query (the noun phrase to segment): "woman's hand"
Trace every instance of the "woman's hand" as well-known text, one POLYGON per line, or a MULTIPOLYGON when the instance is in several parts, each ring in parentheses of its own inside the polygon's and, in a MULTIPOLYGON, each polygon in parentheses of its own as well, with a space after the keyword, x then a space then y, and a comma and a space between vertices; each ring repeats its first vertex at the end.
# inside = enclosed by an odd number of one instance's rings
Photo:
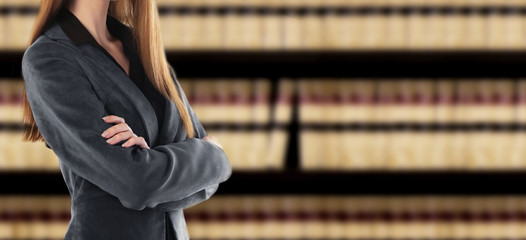
POLYGON ((129 140, 120 146, 125 147, 129 147, 134 145, 138 145, 144 149, 150 149, 143 137, 139 137, 133 133, 132 129, 126 124, 124 119, 115 115, 110 115, 103 117, 103 121, 110 123, 117 123, 113 126, 104 131, 101 135, 106 138, 110 138, 106 141, 110 144, 113 145, 124 140, 129 140))
POLYGON ((208 135, 208 136, 203 137, 203 140, 205 140, 215 144, 221 148, 222 150, 223 148, 223 147, 218 141, 216 137, 208 135))

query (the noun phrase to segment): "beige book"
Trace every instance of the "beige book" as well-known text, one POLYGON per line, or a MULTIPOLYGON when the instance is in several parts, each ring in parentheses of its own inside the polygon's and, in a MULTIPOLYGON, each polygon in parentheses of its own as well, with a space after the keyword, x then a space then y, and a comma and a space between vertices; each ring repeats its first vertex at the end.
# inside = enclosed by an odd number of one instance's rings
POLYGON ((506 45, 508 36, 507 32, 508 28, 506 27, 507 23, 507 16, 498 12, 494 11, 496 12, 492 12, 487 16, 488 22, 488 38, 487 47, 490 49, 502 49, 507 47, 506 45))
POLYGON ((317 106, 313 101, 312 80, 303 80, 298 82, 298 95, 299 99, 298 114, 298 118, 301 123, 307 123, 312 122, 315 114, 320 114, 315 112, 317 106))
POLYGON ((191 84, 192 88, 185 88, 185 94, 187 94, 187 98, 193 99, 191 104, 192 108, 203 124, 208 123, 215 121, 221 120, 220 115, 212 116, 211 112, 213 108, 217 108, 212 101, 212 94, 214 94, 213 90, 210 86, 212 80, 204 79, 199 79, 193 78, 188 80, 191 84))
POLYGON ((438 131, 436 132, 429 132, 432 144, 430 144, 426 159, 426 164, 429 169, 438 170, 445 170, 450 166, 447 166, 450 152, 448 148, 449 144, 448 143, 451 134, 445 131, 438 131))
POLYGON ((488 169, 493 156, 490 151, 495 148, 493 147, 491 138, 495 136, 491 132, 487 131, 467 131, 466 134, 466 150, 465 148, 467 158, 466 159, 466 167, 471 170, 475 170, 488 169))
POLYGON ((412 106, 413 116, 413 121, 423 123, 428 123, 436 121, 437 116, 436 115, 435 103, 433 98, 435 93, 436 84, 435 80, 431 79, 419 79, 413 82, 414 86, 413 88, 415 101, 412 106))
POLYGON ((408 20, 408 45, 407 45, 409 49, 420 49, 425 48, 425 42, 427 39, 427 35, 429 30, 428 27, 428 18, 429 16, 415 11, 411 13, 407 16, 408 20))
POLYGON ((303 17, 297 14, 290 9, 280 17, 284 20, 282 21, 283 27, 283 43, 282 48, 286 50, 296 50, 302 48, 302 38, 303 40, 302 31, 303 17))
POLYGON ((369 169, 382 170, 386 167, 387 151, 389 137, 388 132, 377 130, 379 131, 374 131, 369 133, 366 137, 367 143, 367 147, 366 145, 369 160, 367 160, 367 168, 369 169))
MULTIPOLYGON (((467 20, 466 16, 462 14, 457 11, 453 10, 454 12, 444 17, 444 27, 445 31, 444 40, 444 49, 461 49, 465 43, 467 28, 467 20)), ((450 3, 453 4, 455 3, 450 3)))
POLYGON ((64 213, 69 213, 71 206, 71 201, 69 197, 57 196, 52 196, 47 199, 47 209, 56 217, 48 224, 49 238, 54 239, 63 238, 65 233, 67 232, 68 226, 68 221, 64 221, 60 216, 64 213))
POLYGON ((320 164, 318 161, 319 158, 318 155, 321 155, 321 149, 318 148, 319 144, 318 133, 314 131, 306 130, 301 130, 299 134, 299 139, 300 145, 299 149, 300 153, 300 160, 301 158, 300 165, 302 170, 317 170, 320 168, 320 164))
POLYGON ((331 101, 329 101, 330 94, 328 84, 324 78, 318 78, 320 79, 311 80, 310 84, 312 93, 313 101, 312 106, 314 109, 310 117, 309 117, 313 122, 317 123, 321 123, 332 122, 330 110, 331 112, 333 108, 331 101))
MULTIPOLYGON (((10 34, 0 34, 0 50, 9 50, 10 48, 10 46, 8 44, 8 38, 10 34)), ((7 27, 7 17, 4 13, 0 18, 0 32, 4 33, 8 33, 10 28, 7 27)), ((7 6, 5 3, 3 4, 2 5, 0 1, 0 6, 7 6)))
POLYGON ((10 120, 10 105, 9 101, 8 101, 11 95, 10 86, 11 86, 11 82, 4 78, 5 79, 0 79, 0 121, 2 122, 6 122, 10 120))
POLYGON ((323 139, 318 143, 325 146, 322 147, 323 157, 323 169, 339 169, 342 160, 341 157, 341 144, 340 146, 342 135, 341 131, 333 130, 328 130, 323 132, 324 139, 323 139))
POLYGON ((389 123, 395 121, 399 107, 398 103, 395 102, 396 88, 396 82, 390 79, 382 79, 377 81, 377 89, 376 91, 379 98, 375 104, 376 105, 375 110, 375 115, 373 119, 374 122, 378 122, 389 123))
POLYGON ((357 49, 361 49, 363 46, 363 42, 365 38, 366 30, 365 26, 366 26, 364 17, 357 14, 352 13, 342 16, 342 24, 344 31, 349 32, 344 34, 342 39, 343 49, 351 49, 349 50, 357 49))
POLYGON ((333 98, 335 102, 334 107, 331 111, 332 117, 331 117, 335 123, 344 124, 350 122, 346 118, 346 112, 351 105, 352 104, 350 84, 352 81, 348 79, 333 79, 331 85, 333 98))
POLYGON ((270 119, 270 106, 271 102, 270 95, 270 80, 266 78, 256 78, 251 81, 253 81, 252 90, 252 94, 254 94, 254 101, 250 110, 251 112, 251 121, 257 124, 264 124, 269 123, 270 119))
POLYGON ((414 82, 410 79, 401 79, 391 82, 394 84, 385 87, 388 88, 393 88, 392 98, 392 105, 393 106, 389 107, 390 111, 389 122, 414 122, 415 118, 414 106, 415 106, 414 100, 415 94, 415 86, 414 82))
POLYGON ((242 43, 243 33, 243 16, 240 14, 235 12, 232 7, 223 17, 224 19, 223 23, 224 25, 223 29, 224 31, 224 36, 223 49, 233 49, 240 48, 242 43))
POLYGON ((491 154, 489 158, 490 160, 489 164, 488 164, 491 169, 497 169, 508 170, 512 169, 510 165, 510 156, 509 154, 512 149, 510 149, 511 141, 509 131, 493 131, 491 138, 491 154))
POLYGON ((342 157, 342 161, 341 165, 343 170, 362 170, 366 169, 368 164, 369 158, 367 157, 368 153, 367 141, 363 141, 366 139, 368 133, 365 131, 360 131, 352 130, 347 132, 346 136, 344 138, 345 145, 344 153, 344 157, 342 157))
POLYGON ((424 16, 426 23, 423 42, 422 41, 423 48, 430 49, 443 49, 445 46, 445 36, 449 33, 450 29, 445 28, 447 26, 445 21, 448 16, 441 13, 435 10, 431 10, 432 12, 424 14, 424 16))
POLYGON ((376 116, 375 114, 377 107, 373 101, 374 94, 375 88, 375 82, 366 80, 356 79, 350 79, 341 81, 341 86, 340 91, 348 91, 349 97, 352 99, 350 104, 346 106, 342 113, 342 118, 341 116, 343 122, 369 122, 374 121, 376 116))
POLYGON ((458 102, 454 105, 455 113, 454 121, 458 123, 471 123, 477 121, 477 112, 479 104, 475 102, 475 94, 476 94, 475 90, 476 82, 468 80, 461 80, 457 82, 455 94, 458 96, 458 102))
POLYGON ((211 86, 207 86, 212 89, 213 95, 212 105, 215 105, 215 108, 210 108, 210 116, 213 117, 214 121, 222 121, 238 123, 239 122, 245 122, 246 118, 239 119, 236 115, 236 110, 237 106, 234 105, 231 100, 232 100, 235 93, 232 80, 219 78, 221 79, 210 79, 211 86))
POLYGON ((439 79, 436 84, 436 88, 435 93, 437 98, 437 102, 435 105, 436 115, 435 113, 436 118, 435 118, 437 122, 442 123, 452 122, 455 121, 455 109, 457 105, 454 101, 455 87, 455 80, 451 79, 439 79))
POLYGON ((429 131, 425 131, 415 131, 413 134, 413 138, 412 142, 415 142, 413 149, 412 157, 413 161, 412 164, 412 168, 419 170, 423 170, 434 169, 430 162, 430 153, 435 144, 435 138, 434 132, 429 131))
POLYGON ((166 50, 181 50, 186 48, 185 42, 189 41, 184 39, 188 38, 192 39, 191 36, 186 36, 187 32, 184 32, 185 37, 177 33, 182 33, 185 28, 184 26, 187 25, 185 18, 187 18, 183 14, 169 13, 171 14, 161 15, 160 18, 161 29, 163 36, 163 42, 168 49, 166 50))
MULTIPOLYGON (((15 10, 6 15, 2 16, 5 21, 4 32, 9 30, 9 34, 5 34, 5 38, 7 38, 7 44, 8 49, 17 50, 21 50, 26 48, 26 45, 29 41, 31 31, 36 18, 36 14, 31 13, 27 12, 22 12, 15 10)), ((27 1, 7 1, 8 6, 17 8, 24 7, 35 7, 34 2, 27 1)))
MULTIPOLYGON (((494 97, 494 79, 478 79, 471 85, 475 88, 471 94, 473 97, 473 102, 469 108, 471 115, 469 121, 472 122, 495 122, 496 118, 493 111, 495 106, 494 97)), ((463 89, 460 91, 471 91, 468 89, 463 89)), ((466 85, 466 88, 470 88, 470 87, 466 85)))
POLYGON ((262 48, 266 50, 281 49, 283 44, 282 37, 284 33, 284 29, 283 18, 275 11, 270 11, 261 15, 262 21, 262 48))
POLYGON ((233 217, 232 218, 228 218, 224 220, 225 224, 225 228, 223 231, 224 234, 222 236, 229 239, 240 239, 244 234, 243 230, 244 226, 243 221, 235 218, 235 215, 231 215, 229 214, 234 214, 242 212, 243 202, 243 198, 236 196, 227 196, 222 199, 222 205, 223 211, 233 217))
POLYGON ((379 12, 371 12, 363 16, 363 20, 362 24, 364 25, 363 33, 362 38, 363 36, 363 41, 359 46, 360 48, 369 49, 376 49, 384 47, 384 42, 387 37, 386 33, 387 19, 384 15, 379 12))
POLYGON ((466 160, 468 157, 466 154, 466 150, 468 147, 468 140, 467 136, 470 136, 464 131, 450 131, 448 136, 449 138, 447 142, 447 158, 444 158, 445 166, 449 169, 461 170, 470 169, 466 162, 466 160))
POLYGON ((236 78, 238 79, 229 80, 228 82, 224 82, 228 85, 231 100, 234 102, 227 104, 231 107, 230 111, 231 117, 230 121, 234 122, 243 123, 253 123, 251 112, 252 106, 251 99, 252 93, 252 83, 250 79, 244 78, 236 78))
POLYGON ((386 20, 385 37, 382 42, 382 47, 389 49, 403 49, 407 48, 408 40, 408 18, 400 13, 395 11, 383 17, 387 19, 386 20))
POLYGON ((320 122, 332 124, 341 122, 341 113, 345 105, 339 101, 337 97, 338 85, 339 80, 331 78, 320 79, 323 81, 321 87, 324 93, 323 94, 324 102, 322 110, 323 116, 320 122))
POLYGON ((508 49, 524 49, 525 47, 524 43, 526 40, 526 29, 525 18, 523 14, 517 9, 511 9, 506 13, 502 16, 504 24, 501 26, 504 30, 503 41, 503 48, 508 49))
POLYGON ((500 0, 463 0, 465 5, 474 6, 483 6, 487 4, 491 4, 498 3, 496 2, 500 0))
POLYGON ((493 79, 493 93, 496 100, 489 111, 493 113, 492 120, 496 122, 505 124, 509 123, 513 123, 515 121, 516 111, 517 106, 514 102, 516 91, 516 82, 512 79, 507 79, 501 78, 499 79, 493 79))
POLYGON ((507 157, 508 167, 514 169, 522 169, 526 168, 526 160, 525 162, 526 157, 524 144, 526 144, 526 134, 522 131, 509 131, 508 136, 509 140, 506 147, 507 149, 503 151, 507 151, 507 157))
MULTIPOLYGON (((494 20, 492 27, 489 26, 490 22, 489 17, 476 12, 472 12, 466 16, 466 22, 465 35, 464 41, 463 48, 470 49, 484 49, 488 48, 488 44, 490 40, 491 29, 499 28, 498 24, 494 24, 494 20)), ((491 37, 495 39, 495 36, 491 37)))
POLYGON ((522 124, 526 122, 526 79, 522 78, 521 79, 517 79, 517 86, 516 84, 517 90, 517 99, 516 108, 515 113, 516 111, 515 121, 518 123, 522 124))
MULTIPOLYGON (((160 29, 162 36, 162 41, 166 50, 171 50, 176 48, 177 41, 176 37, 180 37, 179 34, 176 34, 178 29, 174 27, 181 26, 176 24, 172 24, 177 20, 177 15, 175 12, 171 11, 164 11, 159 13, 159 19, 160 29)), ((169 7, 168 5, 162 5, 158 7, 161 8, 169 7)))
POLYGON ((214 12, 209 12, 201 16, 201 22, 202 26, 200 36, 202 36, 200 48, 205 49, 213 49, 211 50, 223 49, 226 35, 225 32, 225 18, 218 13, 214 12))
POLYGON ((4 139, 6 144, 0 147, 3 158, 0 159, 0 169, 20 170, 25 169, 26 165, 23 158, 24 156, 24 150, 21 143, 20 138, 20 133, 13 131, 0 131, 0 138, 4 139))
POLYGON ((203 18, 197 13, 192 11, 184 14, 179 19, 181 22, 181 28, 179 33, 185 33, 178 36, 183 39, 181 39, 181 46, 184 50, 189 49, 194 49, 199 48, 201 45, 201 39, 205 38, 199 34, 203 32, 201 30, 203 18))
POLYGON ((328 26, 323 24, 324 22, 324 18, 316 13, 314 9, 310 9, 302 18, 301 29, 301 34, 300 32, 301 40, 301 47, 304 49, 315 50, 319 50, 323 48, 326 43, 325 36, 323 33, 323 28, 325 27, 330 28, 334 26, 328 26))
POLYGON ((408 170, 411 166, 411 162, 415 162, 412 158, 412 148, 413 144, 412 139, 412 133, 409 131, 402 130, 400 131, 389 131, 389 137, 387 151, 387 155, 386 170, 408 170))
POLYGON ((224 207, 222 205, 226 196, 215 196, 209 200, 193 206, 184 210, 185 217, 191 214, 194 218, 190 218, 187 222, 188 231, 191 237, 204 239, 205 238, 213 238, 216 236, 213 234, 218 232, 218 226, 214 223, 217 221, 211 221, 207 219, 198 218, 199 214, 206 215, 204 216, 214 218, 223 211, 224 211, 224 207))
POLYGON ((351 34, 346 21, 345 20, 348 15, 339 15, 335 13, 335 11, 328 10, 327 14, 320 16, 313 16, 320 19, 316 24, 321 24, 318 34, 323 36, 316 36, 315 39, 322 39, 322 44, 321 48, 330 50, 337 49, 341 49, 345 47, 350 40, 351 34))
POLYGON ((253 10, 246 10, 249 12, 241 14, 239 19, 240 23, 240 31, 239 35, 240 39, 240 44, 238 47, 242 49, 249 49, 253 50, 262 48, 263 44, 262 36, 263 32, 263 18, 253 10))
MULTIPOLYGON (((302 221, 302 228, 300 236, 304 238, 315 239, 322 239, 327 238, 330 232, 329 231, 327 222, 325 220, 318 217, 308 218, 309 217, 299 220, 302 221)), ((315 197, 299 197, 296 201, 298 205, 301 205, 300 209, 295 210, 298 212, 302 211, 308 214, 317 215, 325 210, 324 204, 327 202, 324 199, 315 197)), ((339 202, 331 201, 331 203, 337 204, 339 202)))
POLYGON ((249 137, 249 132, 242 130, 229 131, 227 130, 222 130, 215 134, 222 137, 218 139, 224 139, 224 143, 228 143, 229 146, 224 146, 224 150, 228 155, 231 160, 232 165, 233 169, 238 170, 246 170, 247 161, 246 160, 246 149, 251 145, 245 139, 249 137))
POLYGON ((289 122, 291 119, 291 114, 292 100, 293 94, 296 94, 296 84, 300 85, 306 80, 298 79, 298 84, 295 80, 288 78, 283 78, 279 80, 278 101, 275 107, 275 122, 289 122))

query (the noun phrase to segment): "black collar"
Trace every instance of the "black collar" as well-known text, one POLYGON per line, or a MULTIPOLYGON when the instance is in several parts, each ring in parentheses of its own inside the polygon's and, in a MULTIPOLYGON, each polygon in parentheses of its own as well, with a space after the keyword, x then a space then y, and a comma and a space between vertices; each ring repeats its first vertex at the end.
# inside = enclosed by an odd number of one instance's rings
MULTIPOLYGON (((56 18, 57 22, 68 37, 72 40, 74 44, 79 45, 88 42, 95 45, 95 46, 99 45, 98 43, 75 15, 65 7, 61 7, 58 12, 56 18)), ((107 14, 106 23, 108 29, 113 36, 119 38, 124 45, 128 46, 128 44, 133 44, 131 31, 129 27, 125 25, 111 15, 107 14)))

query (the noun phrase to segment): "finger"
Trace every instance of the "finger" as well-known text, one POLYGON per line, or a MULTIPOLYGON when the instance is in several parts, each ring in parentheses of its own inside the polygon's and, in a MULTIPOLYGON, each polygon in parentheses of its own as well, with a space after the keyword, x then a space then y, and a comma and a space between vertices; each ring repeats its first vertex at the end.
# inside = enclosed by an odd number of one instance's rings
POLYGON ((125 131, 114 135, 113 137, 109 138, 106 142, 112 145, 122 141, 125 140, 132 138, 135 134, 130 131, 125 131))
POLYGON ((141 148, 145 149, 149 149, 149 147, 144 139, 144 137, 138 144, 141 148))
POLYGON ((131 138, 123 144, 122 145, 123 147, 127 147, 135 145, 140 139, 142 137, 133 137, 131 138))
POLYGON ((104 117, 103 116, 103 120, 110 123, 123 123, 125 122, 124 118, 114 115, 108 115, 104 117))
POLYGON ((119 124, 112 126, 102 133, 102 136, 107 138, 111 137, 116 134, 125 131, 131 131, 133 132, 129 126, 125 123, 119 123, 119 124))
POLYGON ((120 146, 127 147, 135 145, 138 145, 142 147, 143 148, 149 148, 146 143, 145 139, 142 137, 133 137, 131 138, 123 144, 120 146))

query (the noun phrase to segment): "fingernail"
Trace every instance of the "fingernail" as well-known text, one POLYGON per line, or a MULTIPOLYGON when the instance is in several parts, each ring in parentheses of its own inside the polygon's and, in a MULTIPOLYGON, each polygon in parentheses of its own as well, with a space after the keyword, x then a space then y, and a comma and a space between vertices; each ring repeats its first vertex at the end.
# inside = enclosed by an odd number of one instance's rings
POLYGON ((106 120, 107 116, 106 116, 101 119, 106 120))
POLYGON ((114 140, 111 138, 109 139, 105 142, 110 143, 114 140))
POLYGON ((107 133, 106 131, 101 134, 103 137, 106 137, 107 133))

